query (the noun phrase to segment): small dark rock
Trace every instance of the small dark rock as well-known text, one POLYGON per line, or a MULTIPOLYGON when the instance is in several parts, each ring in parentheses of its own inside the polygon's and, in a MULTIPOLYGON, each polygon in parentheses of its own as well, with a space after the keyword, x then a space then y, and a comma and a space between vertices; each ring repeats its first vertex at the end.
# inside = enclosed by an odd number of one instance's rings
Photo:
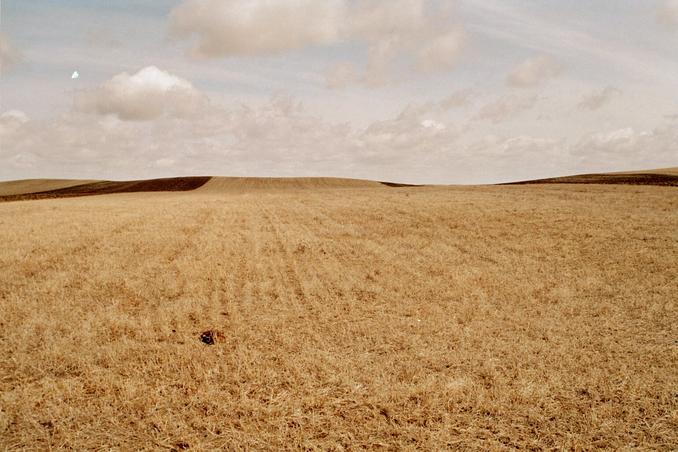
POLYGON ((215 334, 210 330, 211 331, 206 331, 201 334, 200 337, 201 342, 202 342, 207 345, 214 345, 215 343, 215 334))

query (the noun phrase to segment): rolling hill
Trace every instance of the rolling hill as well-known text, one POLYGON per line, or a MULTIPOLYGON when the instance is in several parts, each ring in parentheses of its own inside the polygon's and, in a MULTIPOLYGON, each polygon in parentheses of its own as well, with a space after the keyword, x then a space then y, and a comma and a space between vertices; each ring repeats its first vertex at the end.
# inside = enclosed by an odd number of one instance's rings
MULTIPOLYGON (((240 192, 256 190, 285 190, 351 188, 416 187, 415 185, 356 179, 320 177, 290 178, 224 177, 208 177, 182 177, 127 181, 72 180, 38 179, 0 182, 0 201, 11 201, 88 196, 119 193, 150 192, 175 192, 196 190, 201 193, 240 192)), ((515 182, 499 185, 556 184, 595 184, 678 186, 678 168, 661 169, 635 172, 590 174, 515 182)))
POLYGON ((667 168, 664 169, 630 172, 586 174, 525 181, 509 183, 504 185, 546 184, 600 184, 623 185, 645 185, 668 186, 678 186, 678 168, 667 168))

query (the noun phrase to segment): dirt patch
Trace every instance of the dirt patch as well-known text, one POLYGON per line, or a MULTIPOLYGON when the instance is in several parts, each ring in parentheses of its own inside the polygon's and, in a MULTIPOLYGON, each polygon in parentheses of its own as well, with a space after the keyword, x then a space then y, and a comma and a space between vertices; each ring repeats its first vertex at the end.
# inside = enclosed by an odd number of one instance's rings
POLYGON ((379 183, 385 186, 393 188, 414 187, 423 187, 424 185, 407 184, 401 183, 387 182, 381 181, 379 183))
POLYGON ((120 182, 114 181, 104 181, 89 183, 53 190, 27 194, 0 196, 0 201, 13 201, 76 197, 120 193, 151 192, 170 192, 191 191, 199 188, 206 184, 211 178, 209 177, 180 177, 176 178, 170 178, 120 182))
POLYGON ((529 181, 525 181, 503 184, 499 185, 516 185, 539 184, 606 184, 629 185, 677 186, 678 186, 678 176, 667 174, 635 173, 633 174, 589 174, 573 176, 542 179, 529 181))

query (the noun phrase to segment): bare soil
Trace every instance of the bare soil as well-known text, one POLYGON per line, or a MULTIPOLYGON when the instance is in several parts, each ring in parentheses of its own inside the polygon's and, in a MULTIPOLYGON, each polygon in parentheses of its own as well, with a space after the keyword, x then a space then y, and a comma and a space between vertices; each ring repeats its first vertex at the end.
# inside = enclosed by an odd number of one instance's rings
POLYGON ((678 186, 678 175, 670 174, 642 173, 634 173, 626 174, 619 173, 615 174, 590 174, 525 181, 512 183, 504 185, 548 184, 606 184, 629 185, 678 186))
POLYGON ((0 202, 5 201, 13 201, 90 196, 119 193, 160 192, 167 192, 188 191, 195 190, 201 187, 209 181, 212 177, 179 177, 177 178, 168 178, 147 180, 127 181, 100 181, 75 185, 58 189, 19 194, 0 196, 0 202))

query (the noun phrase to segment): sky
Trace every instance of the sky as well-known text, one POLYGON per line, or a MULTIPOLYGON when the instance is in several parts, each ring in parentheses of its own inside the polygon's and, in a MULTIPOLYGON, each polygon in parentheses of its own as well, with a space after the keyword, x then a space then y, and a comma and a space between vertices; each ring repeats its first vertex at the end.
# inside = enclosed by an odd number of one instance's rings
POLYGON ((493 183, 580 173, 633 170, 678 166, 678 0, 284 0, 0 0, 0 180, 32 178, 131 179, 193 175, 232 176, 335 176, 414 183, 466 184, 493 183))

